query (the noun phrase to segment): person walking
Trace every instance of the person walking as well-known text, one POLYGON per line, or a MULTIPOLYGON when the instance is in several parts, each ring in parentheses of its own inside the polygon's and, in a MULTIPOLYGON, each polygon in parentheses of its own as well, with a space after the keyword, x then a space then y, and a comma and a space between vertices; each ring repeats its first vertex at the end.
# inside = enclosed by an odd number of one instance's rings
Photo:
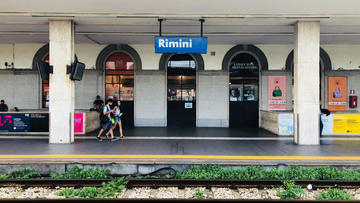
POLYGON ((110 105, 111 106, 113 102, 112 98, 107 101, 107 103, 103 110, 103 115, 101 116, 101 120, 102 128, 101 128, 99 133, 96 138, 98 141, 102 141, 101 136, 104 131, 108 130, 111 136, 111 141, 115 141, 119 139, 120 138, 115 138, 113 132, 111 118, 111 112, 112 114, 115 110, 116 109, 111 109, 110 105))
POLYGON ((118 124, 119 128, 120 138, 123 138, 122 125, 121 118, 120 118, 122 114, 120 111, 120 108, 121 102, 122 101, 118 100, 116 106, 114 107, 115 113, 114 112, 115 116, 114 118, 115 122, 112 128, 113 132, 116 127, 118 124))

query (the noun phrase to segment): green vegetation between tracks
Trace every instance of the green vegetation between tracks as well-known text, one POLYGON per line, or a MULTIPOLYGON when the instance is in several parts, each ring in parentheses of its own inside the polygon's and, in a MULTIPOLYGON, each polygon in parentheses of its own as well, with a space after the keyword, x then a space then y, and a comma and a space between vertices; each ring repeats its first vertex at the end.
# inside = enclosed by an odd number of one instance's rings
POLYGON ((305 192, 301 187, 296 186, 294 181, 283 181, 283 187, 281 187, 277 189, 275 189, 277 193, 277 197, 278 196, 282 199, 291 200, 300 199, 304 196, 305 192))
POLYGON ((200 167, 194 166, 189 169, 182 172, 178 171, 176 175, 176 179, 228 179, 251 180, 349 180, 360 180, 360 170, 344 170, 342 171, 336 168, 328 167, 320 167, 308 168, 295 166, 291 166, 285 169, 275 169, 275 168, 267 170, 267 169, 261 166, 248 166, 244 168, 223 168, 219 166, 215 165, 204 165, 200 167))
POLYGON ((56 173, 50 172, 50 177, 53 179, 107 179, 112 177, 109 175, 110 171, 109 169, 97 169, 99 168, 93 169, 91 168, 87 170, 85 169, 80 169, 79 167, 75 166, 68 171, 64 173, 56 173))
POLYGON ((124 177, 114 180, 107 182, 103 182, 101 187, 85 187, 78 189, 70 188, 66 188, 56 194, 59 196, 63 196, 66 198, 76 198, 74 197, 83 198, 113 198, 121 194, 126 187, 126 185, 128 181, 124 180, 124 177))
MULTIPOLYGON (((189 169, 182 171, 177 171, 176 174, 150 175, 143 175, 134 177, 134 178, 147 179, 153 179, 162 177, 165 178, 188 179, 226 179, 249 180, 335 180, 356 181, 360 181, 360 169, 354 169, 340 170, 333 167, 316 167, 308 168, 296 166, 290 166, 284 169, 267 169, 262 166, 248 166, 240 168, 226 168, 216 165, 203 165, 201 166, 193 166, 189 169)), ((84 169, 75 166, 64 173, 57 173, 49 172, 50 178, 55 179, 107 179, 112 178, 109 169, 100 169, 96 168, 84 169)), ((13 171, 8 174, 0 174, 0 179, 26 179, 40 177, 40 173, 30 169, 23 169, 21 170, 13 171)))
POLYGON ((40 173, 33 171, 35 170, 28 169, 24 168, 26 169, 17 170, 13 171, 8 174, 0 174, 0 179, 27 179, 39 177, 42 175, 40 173))
POLYGON ((353 196, 339 189, 328 189, 327 191, 323 192, 320 193, 320 195, 315 197, 316 200, 353 200, 353 196))

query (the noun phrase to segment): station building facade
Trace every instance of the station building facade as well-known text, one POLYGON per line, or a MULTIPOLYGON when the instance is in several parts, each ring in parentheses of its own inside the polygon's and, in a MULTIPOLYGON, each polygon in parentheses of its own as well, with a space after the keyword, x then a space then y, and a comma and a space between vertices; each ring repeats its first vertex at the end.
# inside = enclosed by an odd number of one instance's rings
POLYGON ((161 127, 174 126, 197 127, 260 127, 280 135, 294 135, 294 142, 300 144, 319 144, 320 108, 330 109, 332 115, 324 117, 325 126, 323 134, 334 135, 358 135, 360 131, 357 127, 359 108, 356 97, 359 92, 360 63, 358 37, 360 36, 357 24, 360 14, 356 9, 359 2, 349 0, 348 4, 338 5, 336 1, 321 1, 317 5, 310 1, 295 2, 281 1, 279 6, 270 1, 255 0, 243 5, 240 1, 230 0, 226 3, 184 0, 185 7, 174 7, 171 1, 153 0, 147 9, 140 7, 144 1, 126 2, 126 6, 113 6, 124 2, 107 0, 108 4, 97 1, 87 4, 80 0, 71 5, 64 4, 55 8, 42 0, 28 1, 34 3, 25 7, 17 7, 21 0, 13 0, 0 8, 1 19, 0 24, 0 78, 1 96, 11 108, 16 106, 23 111, 49 111, 49 143, 70 143, 74 141, 74 112, 88 112, 97 94, 104 99, 111 97, 122 101, 125 125, 138 127, 142 126, 161 127), (157 31, 159 19, 171 21, 162 36, 200 36, 199 21, 205 22, 205 29, 201 28, 201 35, 208 37, 206 54, 194 53, 155 53, 153 40, 155 36, 161 35, 161 27, 157 31), (71 81, 65 67, 76 59, 86 64, 83 80, 71 81), (41 80, 37 69, 37 61, 48 61, 54 68, 48 81, 41 80), (323 4, 328 5, 329 10, 323 8, 323 4))
MULTIPOLYGON (((179 119, 179 115, 183 115, 185 120, 193 120, 187 125, 194 127, 242 127, 246 126, 261 127, 279 133, 277 129, 279 124, 274 125, 278 113, 290 113, 293 109, 292 79, 293 57, 293 45, 231 44, 217 45, 208 44, 208 54, 188 54, 188 58, 183 54, 179 54, 180 58, 176 60, 176 54, 154 54, 154 44, 111 44, 107 45, 75 44, 75 52, 78 59, 86 64, 86 70, 82 81, 75 82, 75 110, 80 111, 88 111, 91 107, 96 95, 100 95, 104 99, 112 96, 123 101, 124 109, 127 113, 129 126, 141 126, 164 127, 168 126, 168 119, 179 119), (268 80, 269 76, 286 76, 286 97, 285 108, 281 111, 270 111, 268 97, 268 80), (193 77, 184 73, 178 75, 170 76, 168 67, 171 66, 172 58, 179 62, 173 66, 178 69, 195 68, 193 77), (237 59, 245 70, 244 81, 237 82, 233 77, 230 69, 236 66, 237 59), (188 114, 179 114, 179 110, 185 103, 193 103, 192 112, 188 114), (180 77, 191 87, 183 87, 183 94, 187 89, 186 95, 179 99, 180 77), (244 85, 254 94, 254 98, 244 98, 244 85), (233 100, 231 94, 234 87, 238 91, 237 100, 233 100), (177 91, 177 98, 170 98, 170 90, 177 91), (180 107, 172 104, 171 100, 180 101, 180 107), (187 62, 195 64, 187 66, 187 62)), ((49 87, 47 82, 42 80, 38 72, 37 65, 38 60, 48 60, 49 54, 49 44, 22 44, 2 44, 0 48, 3 61, 1 65, 1 78, 2 96, 10 108, 17 107, 22 110, 39 110, 46 111, 49 106, 49 87), (14 68, 5 67, 5 63, 14 64, 14 68)), ((322 45, 320 53, 321 83, 323 87, 320 92, 323 103, 323 108, 328 108, 328 76, 334 76, 347 77, 347 89, 359 91, 359 66, 360 62, 356 54, 360 52, 360 45, 322 45)), ((351 108, 347 106, 346 111, 358 112, 360 107, 351 108)))

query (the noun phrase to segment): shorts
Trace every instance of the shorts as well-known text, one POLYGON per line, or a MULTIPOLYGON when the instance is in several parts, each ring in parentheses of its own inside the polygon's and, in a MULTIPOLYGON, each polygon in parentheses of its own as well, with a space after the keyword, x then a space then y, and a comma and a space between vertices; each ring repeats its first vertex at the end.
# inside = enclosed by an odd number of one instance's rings
POLYGON ((105 123, 102 127, 103 130, 109 130, 113 127, 111 121, 109 121, 105 123))
POLYGON ((121 122, 121 121, 120 117, 116 116, 115 115, 115 119, 114 117, 115 122, 121 122))

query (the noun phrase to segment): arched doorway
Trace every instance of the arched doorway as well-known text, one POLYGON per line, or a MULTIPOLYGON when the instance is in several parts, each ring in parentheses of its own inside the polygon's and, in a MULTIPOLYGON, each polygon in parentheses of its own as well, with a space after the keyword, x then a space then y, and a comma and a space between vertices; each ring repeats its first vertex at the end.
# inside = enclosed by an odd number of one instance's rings
POLYGON ((166 65, 167 75, 167 126, 180 126, 195 127, 196 125, 196 61, 191 55, 187 54, 173 54, 169 59, 166 65))
POLYGON ((121 118, 123 126, 131 127, 134 126, 134 99, 135 101, 134 93, 135 89, 134 88, 134 75, 136 70, 141 70, 142 65, 141 60, 136 50, 128 45, 124 44, 111 44, 104 48, 99 54, 96 61, 96 69, 104 71, 105 79, 105 91, 104 95, 106 100, 109 98, 118 99, 121 101, 121 105, 120 109, 123 114, 121 118))
POLYGON ((233 128, 242 127, 251 127, 258 128, 259 124, 259 75, 261 70, 267 70, 268 66, 267 60, 263 52, 258 48, 252 45, 237 45, 228 51, 225 56, 223 62, 223 70, 229 70, 229 127, 233 128))
POLYGON ((127 54, 122 52, 116 52, 111 55, 106 59, 105 68, 105 98, 107 99, 111 98, 115 101, 120 100, 121 102, 121 111, 125 116, 121 118, 124 126, 133 126, 134 114, 134 62, 131 57, 127 54))
POLYGON ((251 55, 247 53, 240 53, 234 57, 231 61, 230 70, 229 95, 229 111, 230 127, 239 127, 247 126, 258 127, 258 117, 259 95, 259 64, 255 58, 251 55))

